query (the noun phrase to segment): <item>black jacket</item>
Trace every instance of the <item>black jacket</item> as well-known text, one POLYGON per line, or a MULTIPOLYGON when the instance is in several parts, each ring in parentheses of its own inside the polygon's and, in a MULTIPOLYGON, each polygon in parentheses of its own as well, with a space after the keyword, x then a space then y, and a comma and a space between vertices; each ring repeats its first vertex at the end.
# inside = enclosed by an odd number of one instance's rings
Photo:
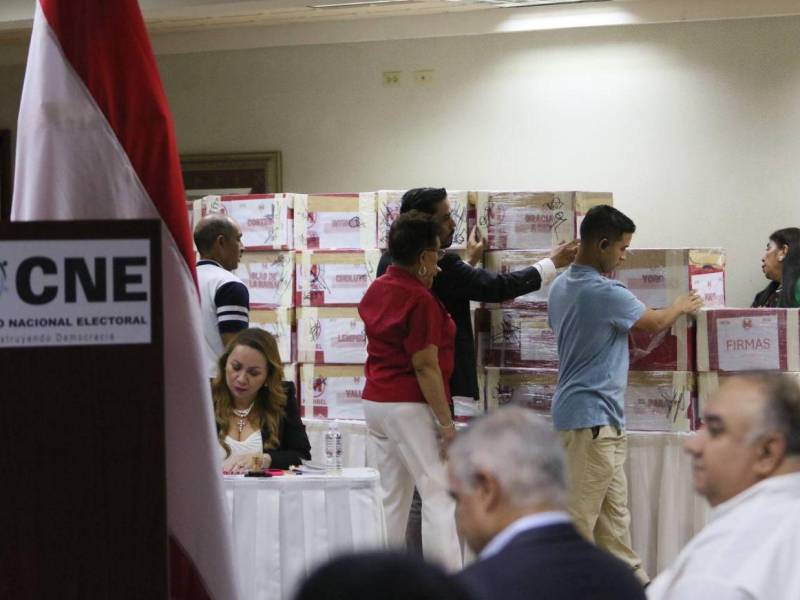
MULTIPOLYGON (((502 302, 538 290, 541 286, 541 277, 539 271, 533 266, 512 273, 498 274, 470 266, 455 253, 447 253, 438 263, 441 271, 434 280, 432 291, 442 302, 454 320, 456 327, 455 352, 455 364, 450 383, 451 395, 475 398, 479 397, 477 378, 476 356, 469 302, 473 301, 488 302, 502 302)), ((391 256, 385 251, 379 263, 377 275, 381 276, 391 263, 391 256)))
POLYGON ((497 554, 474 563, 458 574, 457 579, 472 593, 474 600, 645 600, 644 590, 627 565, 582 538, 572 524, 564 523, 528 530, 517 535, 497 554))
MULTIPOLYGON (((287 398, 285 415, 280 419, 278 435, 279 445, 278 449, 270 449, 264 448, 264 453, 270 455, 272 459, 270 468, 277 469, 287 469, 292 465, 300 465, 302 460, 311 460, 311 448, 304 425, 301 419, 299 407, 296 397, 294 382, 282 382, 287 398)), ((262 440, 266 440, 269 433, 266 424, 262 428, 262 440)))

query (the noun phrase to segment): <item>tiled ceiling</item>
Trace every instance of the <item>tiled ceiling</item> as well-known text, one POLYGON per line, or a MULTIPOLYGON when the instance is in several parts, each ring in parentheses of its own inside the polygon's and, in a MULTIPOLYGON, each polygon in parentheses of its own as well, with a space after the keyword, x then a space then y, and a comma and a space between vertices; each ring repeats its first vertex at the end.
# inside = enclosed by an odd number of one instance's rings
MULTIPOLYGON (((235 37, 238 30, 245 36, 255 29, 289 25, 295 29, 306 24, 318 31, 321 26, 335 27, 360 22, 367 28, 371 19, 385 26, 386 19, 409 26, 409 18, 418 23, 429 17, 425 35, 451 35, 447 27, 463 24, 467 18, 471 32, 498 31, 496 24, 515 15, 557 21, 563 17, 594 14, 605 18, 589 25, 634 24, 638 23, 800 15, 800 0, 374 0, 370 2, 361 0, 139 0, 149 31, 160 38, 174 34, 213 32, 227 30, 235 37), (547 1, 550 6, 533 6, 547 1), (479 21, 487 22, 486 26, 475 25, 479 21)), ((18 43, 29 36, 36 0, 0 0, 0 43, 18 43)))
MULTIPOLYGON (((139 0, 149 31, 163 32, 273 25, 291 23, 336 21, 395 16, 414 16, 494 10, 501 8, 547 4, 562 6, 569 4, 628 3, 648 0, 374 0, 253 0, 247 1, 213 0, 139 0)), ((1 0, 0 5, 0 37, 9 38, 28 35, 32 22, 34 0, 1 0)))

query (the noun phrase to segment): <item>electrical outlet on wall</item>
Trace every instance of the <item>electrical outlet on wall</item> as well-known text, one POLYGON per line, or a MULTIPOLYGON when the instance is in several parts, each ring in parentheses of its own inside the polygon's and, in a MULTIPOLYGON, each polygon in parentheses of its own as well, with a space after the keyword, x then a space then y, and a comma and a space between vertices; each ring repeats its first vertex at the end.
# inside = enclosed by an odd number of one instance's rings
POLYGON ((382 73, 382 79, 384 87, 395 87, 400 86, 402 78, 402 71, 386 71, 382 73))
POLYGON ((414 81, 416 85, 430 85, 433 81, 434 70, 430 69, 425 69, 423 70, 418 70, 414 71, 414 81))

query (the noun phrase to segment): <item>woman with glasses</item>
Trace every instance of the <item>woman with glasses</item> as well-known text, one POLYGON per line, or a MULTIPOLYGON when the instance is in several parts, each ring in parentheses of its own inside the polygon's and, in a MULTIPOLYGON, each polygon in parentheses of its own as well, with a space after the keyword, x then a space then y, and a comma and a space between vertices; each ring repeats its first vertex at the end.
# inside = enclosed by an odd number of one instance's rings
POLYGON ((406 528, 413 491, 416 486, 422 498, 422 544, 425 558, 454 571, 460 569, 462 561, 454 516, 455 505, 447 490, 447 478, 443 457, 447 446, 456 434, 451 414, 449 382, 454 362, 455 325, 442 304, 430 291, 434 277, 439 273, 440 225, 432 216, 415 210, 399 216, 390 229, 388 244, 393 263, 384 275, 373 282, 359 305, 359 314, 364 322, 368 340, 365 386, 362 397, 368 429, 368 463, 380 471, 389 542, 396 546, 404 545, 406 528))

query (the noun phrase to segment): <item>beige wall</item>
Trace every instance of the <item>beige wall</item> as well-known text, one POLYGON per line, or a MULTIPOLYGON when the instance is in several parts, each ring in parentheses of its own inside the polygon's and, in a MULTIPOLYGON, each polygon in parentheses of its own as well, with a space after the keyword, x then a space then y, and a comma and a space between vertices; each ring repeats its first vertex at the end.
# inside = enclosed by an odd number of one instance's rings
MULTIPOLYGON (((722 245, 729 250, 729 305, 746 305, 763 282, 758 263, 768 233, 778 227, 800 224, 800 18, 635 26, 400 41, 292 47, 161 56, 159 62, 176 123, 182 153, 282 150, 284 158, 284 186, 287 191, 349 191, 441 184, 452 188, 585 189, 614 191, 617 205, 638 223, 635 246, 722 245), (398 88, 382 87, 380 73, 385 70, 402 70, 406 81, 398 88), (426 88, 412 85, 411 70, 434 68, 434 83, 426 88)), ((0 127, 14 124, 21 70, 3 67, 0 71, 0 127)))

